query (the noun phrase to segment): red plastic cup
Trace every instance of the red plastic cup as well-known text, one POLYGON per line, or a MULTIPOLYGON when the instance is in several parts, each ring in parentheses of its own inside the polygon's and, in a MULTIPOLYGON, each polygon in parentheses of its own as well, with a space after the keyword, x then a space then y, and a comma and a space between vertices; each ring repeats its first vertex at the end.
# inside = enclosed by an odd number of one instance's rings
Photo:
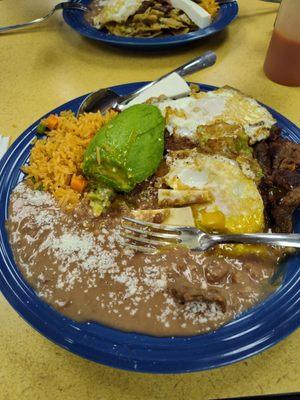
POLYGON ((277 83, 288 86, 300 87, 300 0, 282 0, 281 4, 275 24, 273 33, 264 64, 264 69, 265 73, 269 79, 277 83))

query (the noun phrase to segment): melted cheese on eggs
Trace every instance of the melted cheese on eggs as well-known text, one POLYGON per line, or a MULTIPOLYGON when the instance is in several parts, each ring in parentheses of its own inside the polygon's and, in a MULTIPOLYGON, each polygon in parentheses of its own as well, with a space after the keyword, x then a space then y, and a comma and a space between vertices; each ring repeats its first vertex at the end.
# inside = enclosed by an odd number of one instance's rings
POLYGON ((174 100, 167 100, 157 103, 158 106, 166 119, 167 129, 170 134, 174 134, 183 137, 187 137, 192 140, 197 141, 197 136, 204 132, 201 128, 221 121, 231 125, 240 125, 248 136, 250 145, 269 136, 270 129, 276 122, 271 115, 265 108, 258 104, 256 100, 246 96, 237 90, 229 88, 223 88, 209 92, 201 92, 187 97, 174 100))

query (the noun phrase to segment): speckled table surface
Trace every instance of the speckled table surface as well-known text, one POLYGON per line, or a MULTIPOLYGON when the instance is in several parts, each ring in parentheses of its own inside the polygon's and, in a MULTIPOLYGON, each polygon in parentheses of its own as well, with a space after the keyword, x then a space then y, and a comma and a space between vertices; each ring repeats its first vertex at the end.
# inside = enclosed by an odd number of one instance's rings
MULTIPOLYGON (((271 82, 263 75, 262 66, 278 6, 254 0, 240 0, 240 17, 225 31, 209 39, 172 51, 160 53, 142 53, 111 48, 83 38, 64 24, 61 15, 56 15, 46 24, 41 27, 0 37, 0 94, 0 133, 15 138, 29 125, 43 114, 68 100, 98 88, 126 82, 153 79, 208 49, 214 49, 220 59, 214 68, 194 74, 193 80, 209 84, 234 86, 276 109, 294 122, 300 125, 300 89, 284 87, 271 82)), ((260 355, 234 365, 207 372, 179 375, 160 376, 123 372, 89 362, 69 353, 46 340, 25 323, 0 295, 0 400, 31 399, 99 399, 103 400, 172 399, 206 400, 220 397, 295 391, 300 390, 300 334, 299 330, 278 345, 260 355)), ((55 2, 48 0, 0 0, 0 25, 29 20, 44 14, 55 2)))

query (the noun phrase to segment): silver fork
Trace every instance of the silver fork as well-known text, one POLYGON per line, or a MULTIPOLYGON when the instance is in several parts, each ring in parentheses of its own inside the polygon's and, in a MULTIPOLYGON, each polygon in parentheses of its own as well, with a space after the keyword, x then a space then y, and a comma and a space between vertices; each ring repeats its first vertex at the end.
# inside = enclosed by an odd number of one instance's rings
POLYGON ((8 31, 13 30, 23 29, 33 25, 38 24, 43 22, 53 15, 55 11, 67 9, 74 9, 82 11, 87 11, 87 7, 82 4, 82 3, 75 1, 71 1, 69 2, 63 2, 55 5, 53 9, 46 15, 40 18, 38 18, 29 22, 13 25, 8 26, 0 27, 0 33, 3 33, 8 31))
POLYGON ((266 233, 244 234, 236 234, 210 235, 197 228, 191 227, 163 225, 139 220, 127 217, 124 217, 122 226, 123 230, 122 235, 126 240, 125 245, 129 248, 133 250, 149 254, 156 254, 160 249, 176 245, 183 245, 194 251, 204 251, 219 244, 230 243, 259 244, 264 244, 288 247, 300 248, 300 234, 280 234, 266 233))

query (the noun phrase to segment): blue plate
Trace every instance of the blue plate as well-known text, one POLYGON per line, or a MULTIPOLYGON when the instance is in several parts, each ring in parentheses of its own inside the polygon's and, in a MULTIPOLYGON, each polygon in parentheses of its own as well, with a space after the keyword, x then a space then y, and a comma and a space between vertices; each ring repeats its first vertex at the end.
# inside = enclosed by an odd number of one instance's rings
MULTIPOLYGON (((185 337, 167 337, 163 338, 124 332, 95 323, 79 323, 65 317, 42 301, 25 281, 13 259, 5 228, 5 221, 8 215, 9 196, 12 190, 23 177, 20 168, 28 159, 32 139, 36 137, 36 128, 39 121, 35 121, 13 144, 0 162, 0 203, 1 207, 0 222, 0 288, 3 294, 16 311, 30 324, 42 334, 65 349, 93 361, 117 368, 142 372, 161 373, 182 373, 209 369, 233 363, 263 351, 286 337, 300 325, 300 255, 294 255, 287 260, 284 279, 279 289, 266 300, 215 332, 201 335, 185 337)), ((300 142, 300 131, 295 125, 273 110, 269 109, 283 131, 284 136, 293 141, 300 142)), ((69 108, 75 112, 85 96, 81 96, 50 112, 58 113, 69 108)), ((133 83, 114 87, 119 94, 126 94, 140 87, 143 83, 133 83)), ((296 219, 296 231, 300 233, 300 213, 296 219)), ((200 84, 202 90, 212 91, 215 87, 200 84)))
MULTIPOLYGON (((123 37, 110 34, 103 30, 98 30, 90 25, 85 19, 82 11, 67 9, 63 11, 63 17, 66 23, 83 36, 113 45, 124 47, 132 47, 139 48, 144 50, 151 49, 159 50, 165 48, 171 48, 203 38, 214 34, 222 30, 234 20, 238 13, 238 3, 232 2, 221 6, 218 16, 211 25, 204 29, 200 29, 196 31, 180 35, 151 38, 145 38, 123 37)), ((92 1, 90 0, 82 0, 81 2, 86 5, 92 1)))

